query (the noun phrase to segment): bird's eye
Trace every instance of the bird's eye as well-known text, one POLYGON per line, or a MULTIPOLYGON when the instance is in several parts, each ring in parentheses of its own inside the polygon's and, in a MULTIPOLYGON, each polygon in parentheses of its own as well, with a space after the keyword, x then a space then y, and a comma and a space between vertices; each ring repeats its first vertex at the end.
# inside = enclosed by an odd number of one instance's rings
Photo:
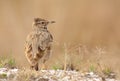
POLYGON ((41 24, 45 24, 45 22, 41 22, 41 24))

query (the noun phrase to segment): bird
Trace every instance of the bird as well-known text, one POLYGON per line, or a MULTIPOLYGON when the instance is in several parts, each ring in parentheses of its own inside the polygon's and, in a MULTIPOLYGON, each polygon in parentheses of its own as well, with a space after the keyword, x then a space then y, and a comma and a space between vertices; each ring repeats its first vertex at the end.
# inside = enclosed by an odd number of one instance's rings
POLYGON ((40 18, 36 17, 38 18, 34 18, 32 26, 33 28, 32 30, 28 35, 25 42, 25 54, 28 61, 30 65, 30 68, 35 70, 38 71, 39 69, 39 60, 43 58, 42 62, 43 66, 47 60, 48 60, 50 56, 52 51, 53 37, 50 32, 49 32, 47 27, 49 23, 50 24, 55 23, 55 21, 50 21, 40 18))

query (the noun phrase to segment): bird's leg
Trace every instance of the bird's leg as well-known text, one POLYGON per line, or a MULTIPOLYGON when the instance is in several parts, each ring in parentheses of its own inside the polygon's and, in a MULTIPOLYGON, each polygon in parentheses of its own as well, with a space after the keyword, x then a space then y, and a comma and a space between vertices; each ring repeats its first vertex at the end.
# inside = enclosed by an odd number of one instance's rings
POLYGON ((45 64, 48 59, 46 58, 46 54, 42 60, 41 70, 45 70, 46 69, 46 65, 45 64))
POLYGON ((30 69, 33 70, 34 66, 30 66, 30 69))
POLYGON ((42 62, 41 69, 41 70, 45 70, 45 66, 42 62))
POLYGON ((47 68, 45 64, 46 61, 47 60, 43 59, 41 67, 41 71, 42 70, 48 69, 47 68))
POLYGON ((49 47, 47 48, 45 53, 46 53, 43 58, 42 62, 42 66, 41 69, 47 69, 47 67, 45 63, 47 63, 45 62, 49 59, 52 49, 51 51, 51 47, 49 47))
POLYGON ((37 72, 39 70, 38 66, 38 62, 34 67, 37 72))

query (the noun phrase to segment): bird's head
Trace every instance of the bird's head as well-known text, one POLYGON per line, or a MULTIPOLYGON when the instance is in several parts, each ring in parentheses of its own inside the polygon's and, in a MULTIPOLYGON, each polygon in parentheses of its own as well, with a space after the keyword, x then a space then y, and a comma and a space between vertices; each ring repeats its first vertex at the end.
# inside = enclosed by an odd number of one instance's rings
POLYGON ((51 23, 55 23, 55 21, 49 21, 44 19, 38 18, 34 18, 33 25, 34 26, 40 28, 42 28, 47 29, 47 25, 51 23))

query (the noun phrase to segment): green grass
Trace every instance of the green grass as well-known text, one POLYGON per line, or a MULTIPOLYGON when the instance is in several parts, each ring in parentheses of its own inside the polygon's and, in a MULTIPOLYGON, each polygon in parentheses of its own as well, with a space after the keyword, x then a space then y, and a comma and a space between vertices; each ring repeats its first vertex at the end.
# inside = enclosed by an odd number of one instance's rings
POLYGON ((104 70, 103 68, 103 73, 108 76, 113 72, 112 69, 113 68, 107 67, 106 66, 104 70))
POLYGON ((52 69, 56 70, 61 69, 62 69, 62 65, 58 62, 56 62, 52 67, 52 69))
POLYGON ((89 71, 92 72, 96 72, 96 68, 92 63, 89 68, 89 71))
POLYGON ((5 73, 1 74, 0 73, 0 78, 7 78, 7 74, 3 74, 5 73))
POLYGON ((16 62, 15 63, 15 59, 11 58, 9 59, 8 60, 8 64, 11 66, 15 66, 16 62))
POLYGON ((55 70, 61 69, 61 67, 57 65, 54 65, 52 68, 55 70))
POLYGON ((16 63, 14 58, 8 57, 10 58, 6 57, 0 57, 0 68, 7 67, 8 68, 12 68, 16 66, 16 63))

